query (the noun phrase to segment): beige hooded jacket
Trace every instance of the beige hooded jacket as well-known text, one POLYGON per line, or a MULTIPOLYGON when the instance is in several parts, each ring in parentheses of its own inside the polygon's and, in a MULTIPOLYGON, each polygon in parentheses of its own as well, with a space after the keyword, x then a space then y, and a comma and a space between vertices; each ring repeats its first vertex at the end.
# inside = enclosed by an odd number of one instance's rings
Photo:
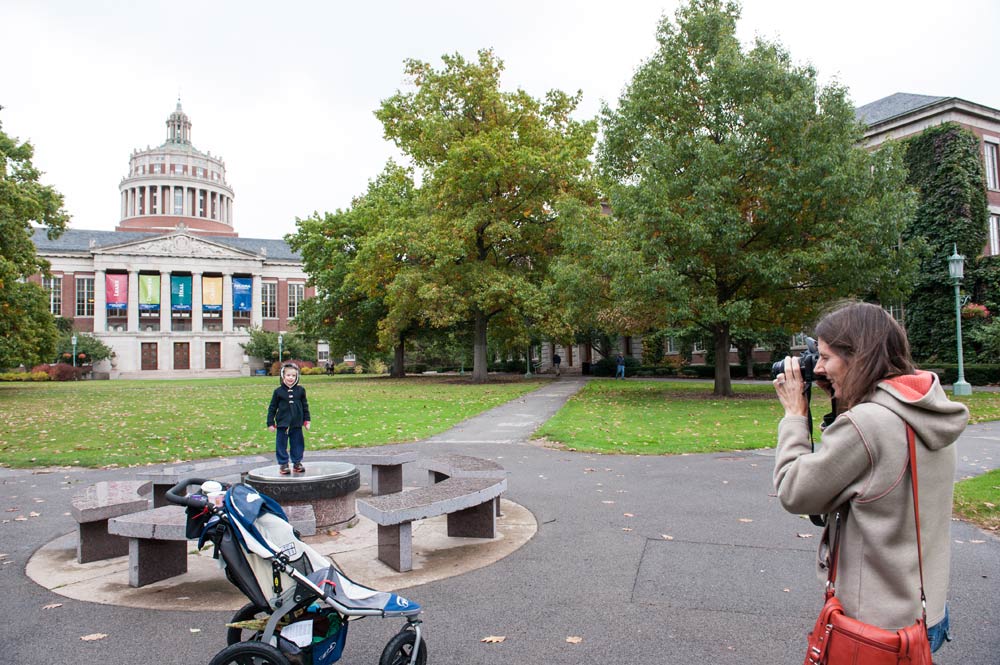
MULTIPOLYGON (((872 399, 841 414, 824 432, 812 453, 806 417, 784 417, 779 424, 774 484, 784 509, 797 514, 830 514, 848 509, 842 531, 836 592, 848 616, 891 630, 911 625, 921 615, 920 588, 910 472, 906 472, 908 452, 905 424, 909 422, 916 435, 922 545, 928 626, 933 626, 943 619, 949 581, 950 551, 950 526, 956 456, 954 443, 969 421, 966 406, 948 399, 934 373, 920 371, 879 383, 872 399)), ((824 534, 819 557, 819 576, 825 582, 831 527, 824 534)))

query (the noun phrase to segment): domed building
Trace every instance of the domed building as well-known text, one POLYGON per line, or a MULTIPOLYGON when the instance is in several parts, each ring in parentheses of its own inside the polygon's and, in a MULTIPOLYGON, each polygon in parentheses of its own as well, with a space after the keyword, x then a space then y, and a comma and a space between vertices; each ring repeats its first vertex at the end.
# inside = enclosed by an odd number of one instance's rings
MULTIPOLYGON (((121 219, 114 231, 69 229, 57 239, 49 239, 44 229, 36 229, 33 238, 38 254, 50 262, 51 277, 34 277, 48 291, 50 312, 71 320, 76 331, 91 333, 114 350, 114 358, 93 368, 95 375, 116 378, 150 378, 247 375, 265 366, 265 359, 247 358, 242 349, 253 326, 279 333, 290 330, 302 301, 314 294, 303 271, 301 258, 281 239, 239 238, 234 225, 234 193, 227 181, 224 160, 195 148, 191 141, 191 122, 179 103, 167 120, 167 140, 160 146, 132 152, 127 176, 120 181, 121 219)), ((325 361, 325 349, 315 359, 325 361)))

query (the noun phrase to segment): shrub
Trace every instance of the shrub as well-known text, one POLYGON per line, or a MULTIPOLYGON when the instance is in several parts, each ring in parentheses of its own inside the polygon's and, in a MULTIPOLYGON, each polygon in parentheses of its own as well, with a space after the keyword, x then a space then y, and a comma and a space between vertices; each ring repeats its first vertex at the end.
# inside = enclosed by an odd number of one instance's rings
POLYGON ((47 381, 51 379, 47 371, 39 371, 33 370, 30 372, 10 372, 0 373, 0 382, 14 382, 19 381, 24 382, 47 381))
MULTIPOLYGON (((963 364, 965 380, 972 385, 987 385, 1000 383, 1000 364, 963 364)), ((936 363, 934 364, 926 364, 923 368, 938 374, 943 384, 953 384, 958 378, 958 364, 936 363)))
MULTIPOLYGON (((594 376, 615 376, 617 369, 617 361, 614 356, 609 358, 602 358, 592 365, 591 371, 594 376)), ((625 377, 634 376, 641 366, 638 360, 630 356, 625 356, 625 377)))
POLYGON ((372 359, 368 364, 368 372, 375 374, 379 374, 379 375, 388 373, 389 369, 387 364, 383 361, 379 359, 372 359))

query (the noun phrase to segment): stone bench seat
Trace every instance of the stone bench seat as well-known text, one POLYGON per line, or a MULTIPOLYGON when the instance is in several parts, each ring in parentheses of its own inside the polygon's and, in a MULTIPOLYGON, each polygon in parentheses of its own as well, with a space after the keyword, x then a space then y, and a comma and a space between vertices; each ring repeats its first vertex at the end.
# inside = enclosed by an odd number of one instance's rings
MULTIPOLYGON (((129 558, 129 585, 137 588, 187 572, 186 512, 184 506, 168 505, 125 515, 108 520, 107 528, 110 533, 127 540, 127 551, 129 558)), ((287 507, 285 511, 291 524, 303 535, 316 535, 315 517, 311 505, 287 507)))
POLYGON ((404 572, 412 569, 412 521, 447 514, 447 536, 455 537, 495 538, 496 534, 496 514, 493 503, 506 489, 507 479, 477 478, 449 478, 433 485, 380 496, 357 500, 358 512, 378 525, 378 558, 397 571, 404 572))
POLYGON ((243 460, 237 460, 228 458, 208 460, 181 464, 164 467, 160 470, 140 472, 138 476, 153 483, 153 508, 170 505, 165 496, 167 491, 183 478, 197 477, 218 479, 222 477, 244 473, 254 466, 263 462, 269 462, 272 458, 257 456, 243 460))
POLYGON ((322 461, 343 462, 353 464, 357 466, 369 466, 371 470, 371 486, 372 494, 377 496, 401 491, 403 487, 403 465, 417 460, 417 451, 393 452, 351 452, 321 453, 311 454, 307 452, 306 456, 303 462, 306 466, 312 461, 322 461))
POLYGON ((150 481, 102 481, 89 486, 71 499, 71 514, 78 524, 77 560, 81 564, 121 556, 128 552, 128 543, 126 539, 109 534, 108 529, 109 519, 145 510, 149 508, 152 485, 150 481))
MULTIPOLYGON (((427 470, 430 484, 436 484, 448 478, 476 478, 499 479, 506 478, 507 472, 500 464, 494 461, 472 456, 454 454, 421 460, 420 467, 427 470)), ((495 501, 496 515, 501 517, 500 506, 500 500, 498 496, 495 501)))

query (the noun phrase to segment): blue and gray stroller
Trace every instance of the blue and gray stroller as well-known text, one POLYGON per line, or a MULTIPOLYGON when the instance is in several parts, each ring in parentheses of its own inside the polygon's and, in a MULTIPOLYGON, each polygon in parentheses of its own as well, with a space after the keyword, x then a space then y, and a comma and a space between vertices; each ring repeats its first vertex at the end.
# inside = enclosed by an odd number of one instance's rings
POLYGON ((201 486, 207 479, 189 478, 181 481, 166 493, 169 502, 187 507, 187 537, 199 539, 199 548, 210 541, 229 581, 242 591, 251 602, 239 609, 227 625, 227 646, 210 661, 210 665, 329 665, 341 659, 350 621, 368 616, 405 618, 406 623, 384 648, 378 665, 424 665, 428 654, 421 635, 420 606, 396 594, 376 591, 351 581, 332 562, 300 540, 279 503, 244 484, 230 485, 220 507, 201 494, 184 495, 188 485, 201 486))

